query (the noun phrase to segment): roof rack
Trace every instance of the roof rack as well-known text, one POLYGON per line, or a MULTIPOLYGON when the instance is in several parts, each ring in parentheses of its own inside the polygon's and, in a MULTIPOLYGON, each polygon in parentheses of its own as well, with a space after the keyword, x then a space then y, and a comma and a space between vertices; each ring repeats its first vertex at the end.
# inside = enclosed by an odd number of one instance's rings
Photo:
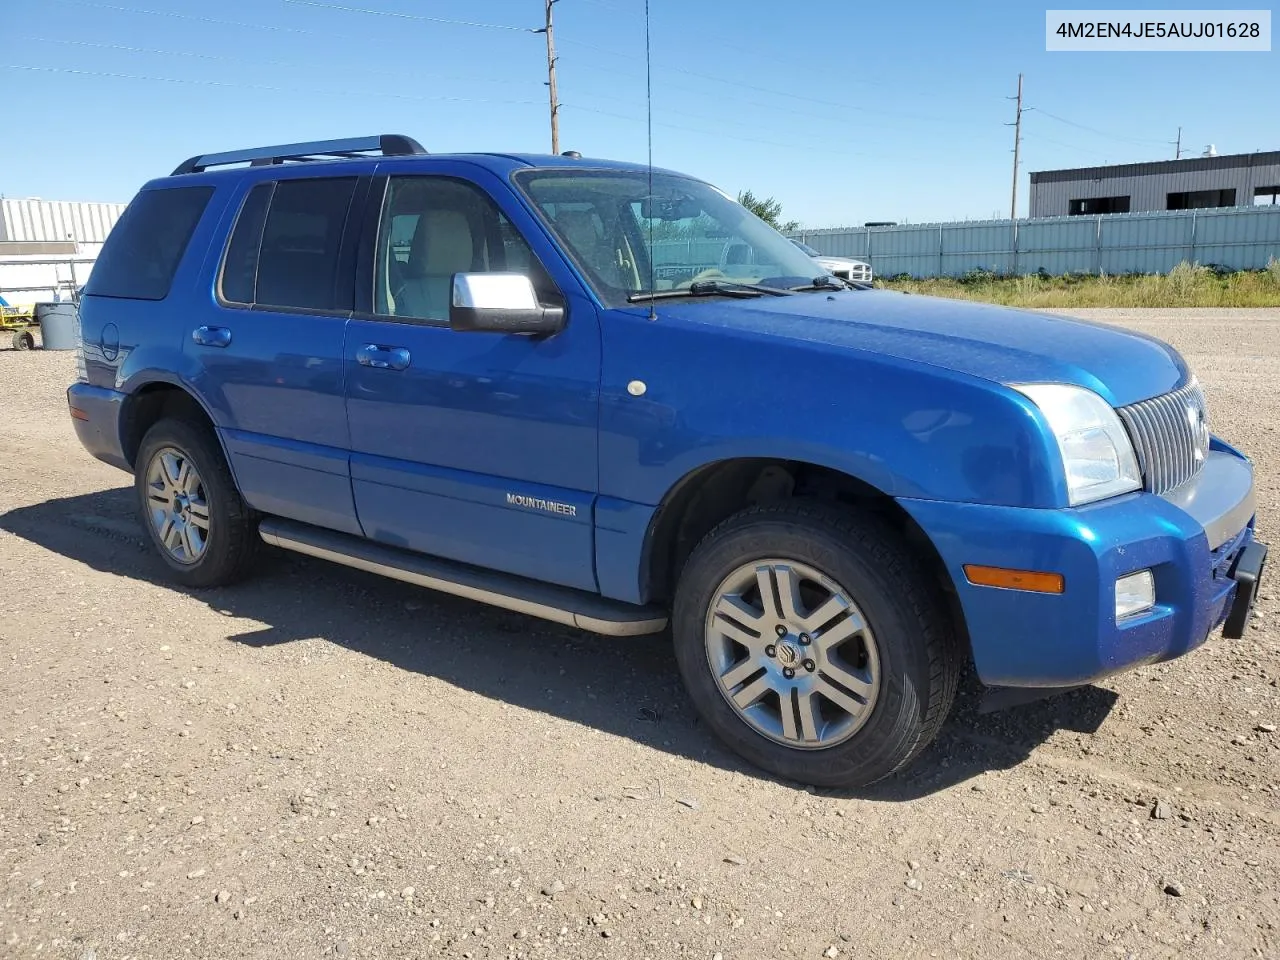
POLYGON ((252 166, 274 165, 290 161, 307 161, 340 158, 352 158, 376 152, 384 156, 420 155, 428 153, 417 141, 407 136, 396 134, 384 134, 376 136, 330 140, 270 146, 195 156, 182 163, 173 171, 173 175, 201 172, 211 167, 247 162, 252 166))

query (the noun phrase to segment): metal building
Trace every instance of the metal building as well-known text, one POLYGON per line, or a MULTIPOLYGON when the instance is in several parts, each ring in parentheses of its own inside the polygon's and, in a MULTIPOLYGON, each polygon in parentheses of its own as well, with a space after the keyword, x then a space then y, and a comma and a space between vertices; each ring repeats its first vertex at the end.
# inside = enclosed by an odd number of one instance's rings
POLYGON ((1176 160, 1034 172, 1030 173, 1030 217, 1087 216, 1111 213, 1146 212, 1280 204, 1280 151, 1205 156, 1176 160))
POLYGON ((108 234, 126 206, 118 203, 58 202, 32 199, 0 199, 0 295, 12 305, 23 306, 69 297, 85 282, 108 234))
POLYGON ((110 203, 46 201, 34 199, 0 199, 0 242, 74 242, 80 244, 101 244, 124 210, 125 204, 110 203))

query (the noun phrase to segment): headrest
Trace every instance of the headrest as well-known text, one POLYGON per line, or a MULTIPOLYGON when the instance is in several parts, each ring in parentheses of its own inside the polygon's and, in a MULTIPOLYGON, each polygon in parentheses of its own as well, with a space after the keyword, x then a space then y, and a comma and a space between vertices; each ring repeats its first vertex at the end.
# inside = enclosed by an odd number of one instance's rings
POLYGON ((415 276, 437 276, 472 271, 474 262, 474 247, 468 218, 460 211, 445 209, 427 211, 419 221, 412 243, 407 272, 415 276))
POLYGON ((590 255, 600 239, 597 233, 594 215, 589 211, 566 210, 558 213, 555 218, 555 222, 560 228, 569 244, 582 253, 590 255))

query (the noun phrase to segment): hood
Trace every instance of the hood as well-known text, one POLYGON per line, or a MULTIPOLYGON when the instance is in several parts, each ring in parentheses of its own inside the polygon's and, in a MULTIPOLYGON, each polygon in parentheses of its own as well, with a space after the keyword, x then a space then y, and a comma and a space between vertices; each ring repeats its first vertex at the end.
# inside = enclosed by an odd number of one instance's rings
POLYGON ((688 301, 659 305, 658 316, 674 321, 725 328, 757 335, 890 357, 929 365, 997 382, 1062 382, 1093 389, 1114 406, 1122 406, 1177 389, 1189 376, 1185 362, 1172 347, 1151 337, 1087 321, 1000 306, 879 290, 830 293, 817 292, 746 300, 688 301))

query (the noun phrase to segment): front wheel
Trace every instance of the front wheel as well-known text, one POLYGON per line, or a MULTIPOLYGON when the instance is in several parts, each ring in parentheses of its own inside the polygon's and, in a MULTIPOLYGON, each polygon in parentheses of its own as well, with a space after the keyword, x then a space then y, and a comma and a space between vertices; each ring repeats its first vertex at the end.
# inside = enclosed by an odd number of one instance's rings
POLYGON ((258 551, 259 540, 254 513, 242 500, 212 430, 183 420, 165 419, 152 426, 143 438, 135 464, 135 487, 143 523, 171 578, 189 587, 218 587, 242 578, 250 570, 258 551))
POLYGON ((903 768, 934 739, 953 702, 962 659, 943 601, 927 570, 888 527, 868 517, 814 503, 793 502, 745 510, 716 527, 696 548, 681 574, 673 617, 675 650, 682 677, 700 715, 727 746, 759 767, 792 780, 823 787, 856 787, 872 783, 903 768))

